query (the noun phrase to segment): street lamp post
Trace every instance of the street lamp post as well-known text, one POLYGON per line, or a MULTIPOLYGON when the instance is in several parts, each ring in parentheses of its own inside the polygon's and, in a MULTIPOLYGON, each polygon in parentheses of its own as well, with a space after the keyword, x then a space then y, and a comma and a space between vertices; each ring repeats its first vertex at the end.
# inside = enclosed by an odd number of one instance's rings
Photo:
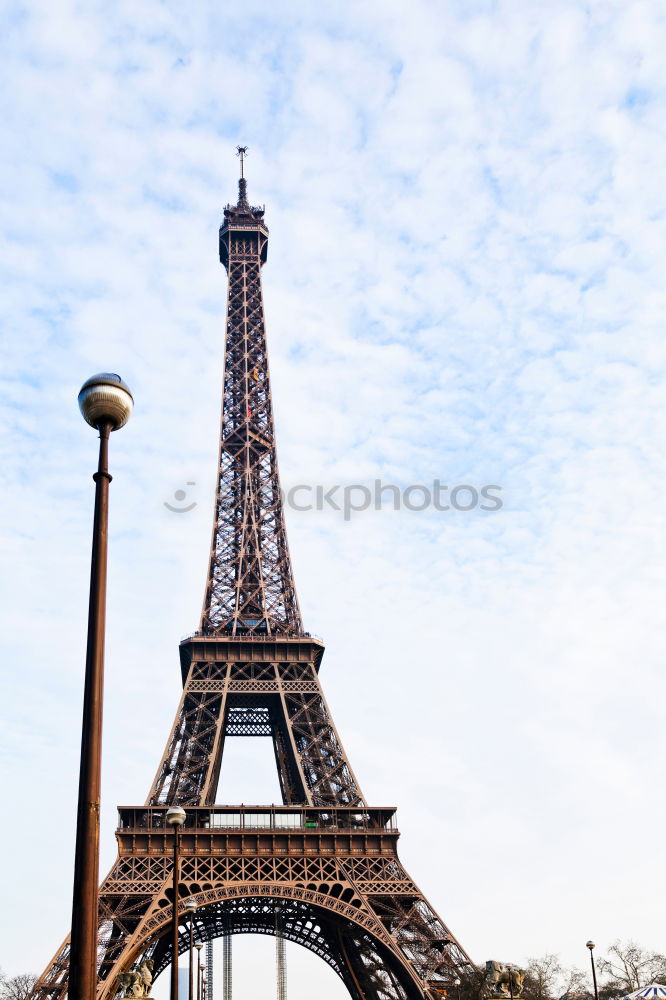
POLYGON ((188 1000, 194 1000, 193 993, 194 993, 193 978, 193 958, 194 940, 193 935, 194 931, 193 918, 198 906, 193 898, 189 898, 186 902, 184 907, 189 916, 189 983, 188 1000))
POLYGON ((203 967, 200 960, 201 958, 201 951, 203 947, 203 943, 199 942, 196 942, 195 947, 197 950, 197 1000, 201 1000, 201 970, 203 967))
POLYGON ((457 1000, 460 1000, 460 991, 461 981, 459 977, 454 980, 454 984, 456 988, 457 994, 457 1000))
POLYGON ((180 830, 186 818, 185 810, 181 807, 175 806, 168 809, 166 815, 166 822, 173 827, 174 836, 173 841, 173 886, 172 890, 173 900, 172 941, 171 985, 170 994, 171 1000, 178 1000, 178 965, 179 949, 178 926, 179 878, 179 852, 180 830))
POLYGON ((106 596, 109 486, 111 479, 108 469, 108 446, 110 433, 123 427, 129 419, 133 406, 133 396, 118 374, 102 373, 89 378, 83 385, 78 396, 79 407, 86 422, 98 430, 100 439, 98 467, 94 475, 95 495, 82 727, 69 965, 68 994, 71 1000, 89 1000, 96 995, 99 875, 99 830, 106 596))
POLYGON ((586 941, 586 947, 589 949, 590 953, 592 972, 594 991, 595 1000, 599 1000, 598 991, 596 972, 594 957, 593 952, 596 944, 591 940, 586 941))

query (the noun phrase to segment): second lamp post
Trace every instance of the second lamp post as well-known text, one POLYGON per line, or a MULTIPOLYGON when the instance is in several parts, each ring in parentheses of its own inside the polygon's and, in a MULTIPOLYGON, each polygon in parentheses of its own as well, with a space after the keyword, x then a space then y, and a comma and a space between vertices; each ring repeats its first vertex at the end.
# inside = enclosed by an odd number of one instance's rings
POLYGON ((594 991, 595 1000, 599 1000, 595 965, 593 951, 595 947, 595 943, 591 940, 586 941, 586 947, 589 949, 590 953, 592 972, 594 991))
POLYGON ((189 981, 188 1000, 194 1000, 193 975, 194 924, 193 919, 197 909, 197 905, 194 899, 190 898, 185 903, 184 908, 189 917, 189 981))
POLYGON ((186 819, 186 813, 182 807, 175 806, 168 809, 166 815, 166 821, 173 829, 173 886, 172 890, 173 900, 172 941, 171 986, 170 994, 171 1000, 178 1000, 178 968, 179 946, 178 922, 179 884, 179 852, 180 830, 186 819))
POLYGON ((197 942, 195 946, 197 950, 197 1000, 201 1000, 201 971, 203 967, 201 963, 201 951, 203 947, 203 943, 197 942))

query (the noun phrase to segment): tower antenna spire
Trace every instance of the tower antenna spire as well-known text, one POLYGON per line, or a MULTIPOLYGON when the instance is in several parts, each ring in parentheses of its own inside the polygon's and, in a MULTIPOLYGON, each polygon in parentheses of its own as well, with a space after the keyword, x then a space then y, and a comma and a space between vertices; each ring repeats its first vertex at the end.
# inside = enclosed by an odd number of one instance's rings
POLYGON ((248 152, 248 146, 236 146, 237 151, 236 155, 240 158, 240 163, 241 179, 245 178, 244 177, 244 159, 248 152))
POLYGON ((236 154, 240 159, 240 176, 238 184, 239 186, 239 194, 237 208, 249 209, 249 205, 247 199, 247 181, 244 176, 244 160, 247 155, 248 146, 236 146, 236 154))

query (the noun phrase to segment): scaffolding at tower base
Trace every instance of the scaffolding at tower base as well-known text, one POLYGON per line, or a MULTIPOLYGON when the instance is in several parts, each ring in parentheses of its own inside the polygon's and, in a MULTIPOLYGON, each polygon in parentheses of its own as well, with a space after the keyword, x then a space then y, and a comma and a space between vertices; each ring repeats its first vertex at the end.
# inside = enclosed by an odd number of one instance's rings
POLYGON ((213 962, 213 939, 206 941, 206 981, 207 985, 206 992, 207 1000, 214 1000, 213 962))
POLYGON ((223 939, 223 1000, 232 1000, 232 938, 231 934, 224 934, 223 939))
POLYGON ((286 979, 285 939, 278 931, 276 934, 276 958, 277 1000, 287 1000, 286 979))

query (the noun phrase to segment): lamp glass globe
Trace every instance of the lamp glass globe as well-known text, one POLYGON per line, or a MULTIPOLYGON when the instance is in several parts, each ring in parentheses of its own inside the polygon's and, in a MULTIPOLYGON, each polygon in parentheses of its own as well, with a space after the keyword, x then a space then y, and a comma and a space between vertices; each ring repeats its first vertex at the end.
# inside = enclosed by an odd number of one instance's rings
POLYGON ((168 808, 166 815, 166 823, 173 826, 182 826, 186 818, 186 812, 182 807, 176 806, 168 808))
POLYGON ((84 418, 91 427, 99 428, 105 424, 111 425, 111 430, 117 430, 124 426, 130 418, 133 407, 133 397, 128 387, 118 374, 102 372, 90 377, 82 386, 78 396, 79 407, 84 418))

